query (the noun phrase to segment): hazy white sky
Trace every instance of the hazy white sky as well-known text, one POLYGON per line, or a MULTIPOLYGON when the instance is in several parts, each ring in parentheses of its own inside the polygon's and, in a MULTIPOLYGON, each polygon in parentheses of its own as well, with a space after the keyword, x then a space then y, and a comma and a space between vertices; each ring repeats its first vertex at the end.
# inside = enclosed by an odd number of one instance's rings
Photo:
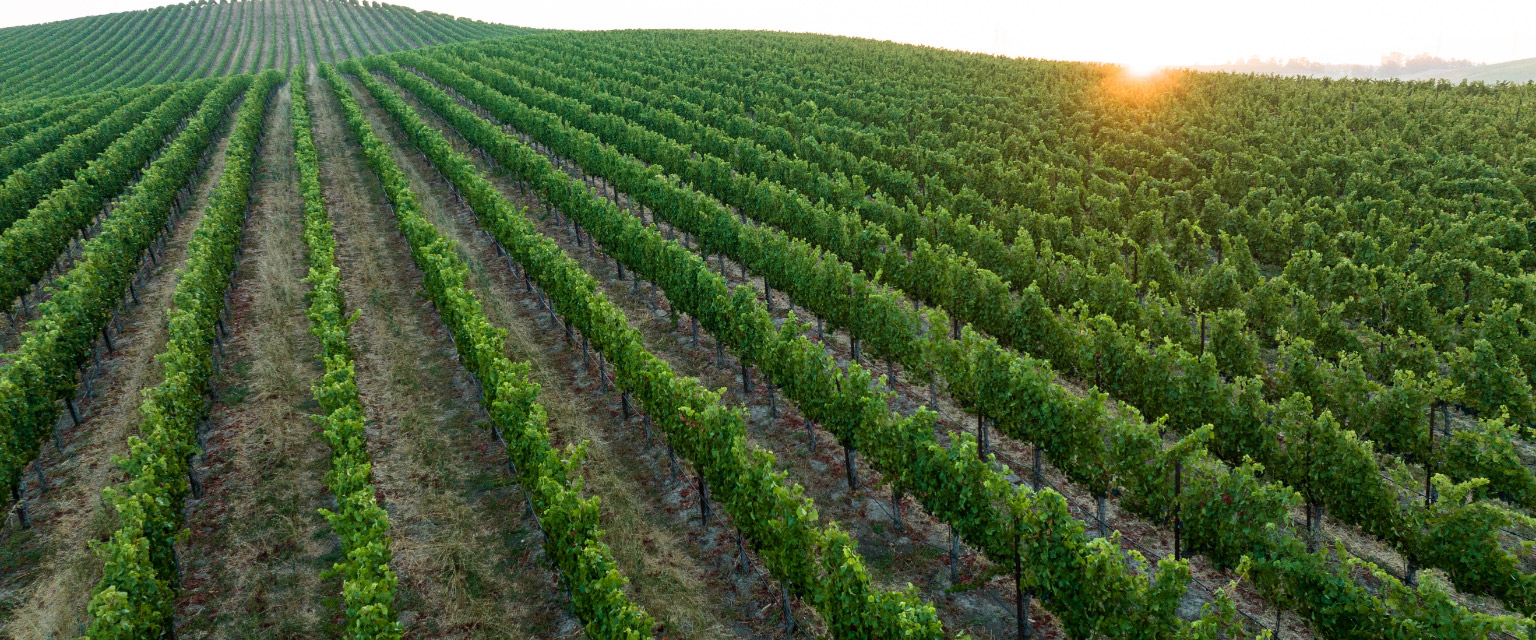
MULTIPOLYGON (((1536 2, 1505 0, 1289 0, 1281 3, 1234 0, 999 0, 802 0, 745 2, 740 0, 576 0, 523 2, 488 0, 393 0, 397 4, 502 23, 536 27, 587 29, 638 28, 729 28, 804 31, 860 36, 1011 55, 1147 65, 1219 63, 1246 57, 1304 57, 1327 62, 1376 63, 1384 52, 1424 53, 1489 62, 1536 57, 1536 2)), ((165 0, 0 0, 0 26, 34 23, 169 4, 165 0)))

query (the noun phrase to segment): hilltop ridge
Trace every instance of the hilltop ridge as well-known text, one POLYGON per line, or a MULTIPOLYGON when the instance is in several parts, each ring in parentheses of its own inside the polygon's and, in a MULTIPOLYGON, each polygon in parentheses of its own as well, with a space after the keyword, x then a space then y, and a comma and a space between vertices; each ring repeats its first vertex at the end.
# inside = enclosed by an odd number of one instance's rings
POLYGON ((454 42, 503 36, 525 31, 520 28, 477 21, 381 3, 350 0, 200 0, 196 2, 40 24, 0 29, 0 101, 50 97, 286 67, 301 58, 331 62, 356 57, 454 42))

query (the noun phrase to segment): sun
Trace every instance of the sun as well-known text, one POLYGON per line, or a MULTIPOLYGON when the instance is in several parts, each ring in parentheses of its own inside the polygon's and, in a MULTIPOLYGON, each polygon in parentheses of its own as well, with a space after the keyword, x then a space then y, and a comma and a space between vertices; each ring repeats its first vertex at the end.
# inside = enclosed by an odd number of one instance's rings
POLYGON ((1158 63, 1143 61, 1130 61, 1107 67, 1102 79, 1103 87, 1122 101, 1150 104, 1168 97, 1171 91, 1175 91, 1180 86, 1182 75, 1174 69, 1158 63))
POLYGON ((1146 61, 1137 61, 1120 64, 1128 77, 1142 79, 1150 78, 1163 70, 1162 66, 1146 61))

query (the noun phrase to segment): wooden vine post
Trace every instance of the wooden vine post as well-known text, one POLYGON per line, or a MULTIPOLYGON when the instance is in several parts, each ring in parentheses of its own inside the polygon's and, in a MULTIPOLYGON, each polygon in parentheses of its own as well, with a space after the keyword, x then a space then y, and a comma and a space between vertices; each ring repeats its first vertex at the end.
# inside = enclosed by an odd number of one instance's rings
POLYGON ((1204 313, 1200 313, 1200 347, 1201 345, 1200 355, 1204 355, 1206 351, 1206 317, 1204 313))
POLYGON ((1182 560, 1181 543, 1181 533, 1182 527, 1180 498, 1182 490, 1182 458, 1175 461, 1174 478, 1175 483, 1173 537, 1174 535, 1173 547, 1175 560, 1182 560))
POLYGON ((1023 588, 1022 583, 1022 516, 1016 513, 1015 517, 1014 548, 1014 584, 1016 588, 1016 605, 1017 637, 1021 640, 1032 637, 1033 633, 1029 615, 1032 603, 1032 592, 1023 588))
POLYGON ((1033 448, 1033 471, 1032 486, 1033 490, 1038 492, 1041 488, 1043 478, 1042 465, 1042 449, 1037 443, 1033 448))
POLYGON ((957 583, 959 579, 959 570, 958 565, 960 545, 958 534, 953 525, 950 528, 951 537, 950 556, 950 577, 952 583, 957 583))
POLYGON ((1307 527, 1307 553, 1316 553, 1319 544, 1320 515, 1316 506, 1312 459, 1313 455, 1313 436, 1316 426, 1315 421, 1309 421, 1307 430, 1306 453, 1306 484, 1305 488, 1307 527))
POLYGON ((985 419, 983 411, 978 406, 977 413, 977 457, 981 460, 985 460, 988 446, 988 442, 985 419))
POLYGON ((853 493, 858 491, 857 473, 856 464, 855 452, 853 448, 847 444, 844 445, 845 455, 845 463, 850 495, 850 499, 853 493))

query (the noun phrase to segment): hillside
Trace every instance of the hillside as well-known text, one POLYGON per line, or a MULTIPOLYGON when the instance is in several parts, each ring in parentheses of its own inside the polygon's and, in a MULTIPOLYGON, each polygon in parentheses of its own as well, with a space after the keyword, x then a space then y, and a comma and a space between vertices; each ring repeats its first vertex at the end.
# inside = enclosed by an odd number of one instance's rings
POLYGON ((998 57, 855 38, 760 31, 525 31, 379 6, 293 0, 180 7, 181 28, 170 9, 26 28, 70 32, 105 56, 76 78, 44 50, 49 31, 10 43, 42 64, 6 62, 28 98, 0 102, 0 532, 0 636, 19 638, 685 639, 1288 638, 1531 640, 1536 597, 1536 249, 1536 88, 1164 71, 1141 76, 1112 65, 998 57), (200 15, 233 44, 168 71, 135 61, 205 50, 177 39, 200 15))
POLYGON ((84 93, 99 90, 285 68, 303 55, 311 60, 329 61, 445 43, 507 35, 523 30, 374 2, 347 0, 201 0, 191 3, 42 24, 0 29, 0 101, 84 93))
POLYGON ((1462 80, 1492 84, 1503 82, 1520 84, 1536 81, 1536 58, 1523 59, 1477 66, 1473 68, 1437 71, 1420 74, 1411 77, 1410 79, 1443 79, 1458 82, 1462 80))

